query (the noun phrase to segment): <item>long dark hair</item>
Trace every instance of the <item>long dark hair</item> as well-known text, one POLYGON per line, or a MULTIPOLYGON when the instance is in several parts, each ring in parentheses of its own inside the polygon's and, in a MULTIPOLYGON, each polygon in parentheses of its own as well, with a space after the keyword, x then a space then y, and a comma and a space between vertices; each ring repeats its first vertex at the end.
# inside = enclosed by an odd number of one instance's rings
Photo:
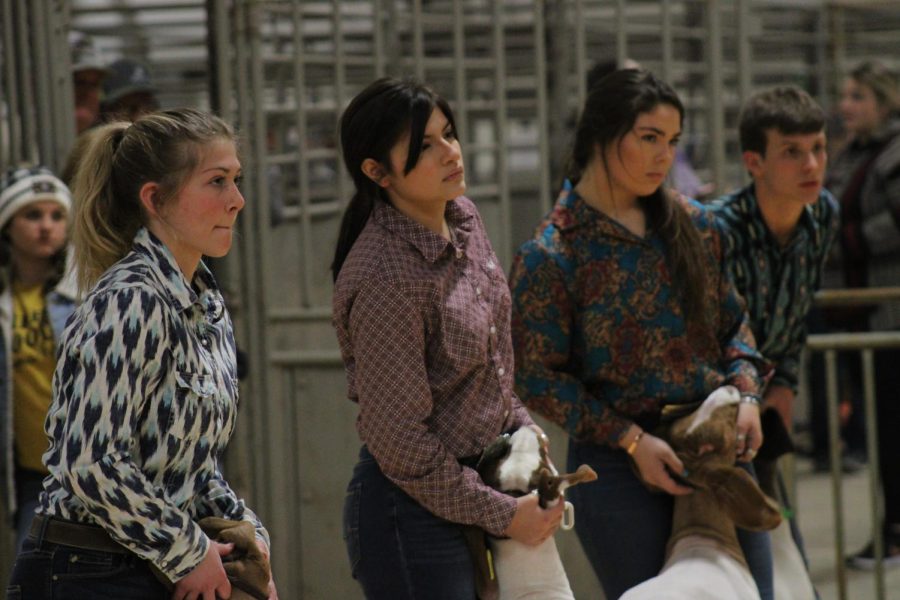
MULTIPOLYGON (((631 131, 639 115, 653 110, 660 105, 670 105, 678 111, 683 123, 684 108, 676 93, 670 86, 647 71, 638 69, 620 69, 601 78, 590 90, 577 127, 575 141, 568 169, 568 176, 573 184, 577 183, 589 162, 597 155, 608 174, 609 170, 604 150, 612 145, 617 147, 622 138, 631 131)), ((669 191, 660 186, 652 195, 639 198, 648 218, 648 225, 660 234, 667 248, 667 263, 671 272, 672 284, 678 295, 687 322, 705 326, 709 324, 705 295, 708 285, 703 267, 703 249, 699 234, 690 217, 669 191)))
POLYGON ((370 84, 352 100, 342 115, 340 123, 340 138, 344 163, 354 182, 355 192, 343 215, 331 269, 335 282, 347 256, 368 220, 377 199, 387 200, 386 192, 363 172, 362 165, 366 159, 374 159, 386 172, 391 173, 390 151, 405 134, 409 134, 408 155, 403 174, 408 174, 416 165, 420 155, 426 126, 434 109, 439 108, 444 114, 455 135, 456 129, 454 118, 448 103, 428 87, 413 79, 382 78, 370 84))

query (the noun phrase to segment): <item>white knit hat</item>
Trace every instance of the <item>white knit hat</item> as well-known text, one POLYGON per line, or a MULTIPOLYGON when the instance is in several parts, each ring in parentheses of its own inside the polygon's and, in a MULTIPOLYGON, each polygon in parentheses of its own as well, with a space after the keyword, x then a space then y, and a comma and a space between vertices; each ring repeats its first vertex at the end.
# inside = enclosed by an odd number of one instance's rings
POLYGON ((0 232, 22 207, 38 201, 52 201, 56 202, 65 208, 67 212, 71 210, 71 194, 67 186, 46 167, 38 166, 25 168, 17 168, 9 170, 0 182, 0 232))

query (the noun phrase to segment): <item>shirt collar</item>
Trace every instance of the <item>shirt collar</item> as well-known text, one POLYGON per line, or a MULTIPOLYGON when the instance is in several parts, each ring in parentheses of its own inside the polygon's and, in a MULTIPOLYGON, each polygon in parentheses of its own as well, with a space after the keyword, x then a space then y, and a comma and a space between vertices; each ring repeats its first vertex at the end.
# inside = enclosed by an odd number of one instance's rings
MULTIPOLYGON (((402 213, 387 201, 377 200, 374 207, 372 218, 379 224, 392 233, 406 241, 418 250, 429 263, 433 263, 446 252, 454 247, 453 243, 402 213)), ((465 204, 454 199, 447 203, 445 214, 446 221, 455 239, 456 246, 463 249, 473 229, 474 210, 465 204)))
POLYGON ((134 237, 133 250, 143 258, 163 286, 168 296, 178 311, 182 311, 195 304, 201 305, 206 313, 214 320, 220 318, 224 310, 224 304, 217 290, 217 286, 213 275, 202 261, 198 264, 193 280, 196 291, 187 281, 168 247, 147 229, 143 226, 134 237))
MULTIPOLYGON (((738 206, 742 214, 746 215, 752 239, 757 242, 773 248, 780 247, 769 230, 761 213, 755 193, 755 184, 751 184, 739 192, 738 206)), ((786 250, 807 239, 815 239, 817 232, 816 222, 812 205, 805 205, 793 234, 787 245, 781 250, 786 250)), ((824 189, 820 194, 817 202, 821 202, 824 194, 824 189)))
POLYGON ((588 205, 577 193, 570 184, 566 184, 560 193, 554 206, 549 215, 548 220, 562 233, 582 227, 596 227, 603 235, 632 241, 640 239, 608 216, 588 205))

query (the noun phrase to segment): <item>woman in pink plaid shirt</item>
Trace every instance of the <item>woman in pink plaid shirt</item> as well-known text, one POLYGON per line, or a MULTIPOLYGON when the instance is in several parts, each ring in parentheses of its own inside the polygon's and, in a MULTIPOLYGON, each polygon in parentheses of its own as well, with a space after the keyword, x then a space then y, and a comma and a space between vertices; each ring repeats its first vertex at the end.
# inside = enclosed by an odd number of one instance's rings
POLYGON ((499 433, 534 424, 513 391, 513 359, 510 335, 510 299, 507 282, 473 202, 461 195, 466 191, 465 172, 453 114, 447 102, 418 82, 380 79, 357 95, 341 117, 341 140, 344 160, 357 188, 342 221, 333 267, 335 280, 333 318, 346 368, 349 398, 359 404, 357 427, 363 446, 347 492, 344 517, 344 535, 353 572, 368 598, 473 600, 476 596, 474 570, 463 536, 463 526, 474 525, 490 533, 536 545, 554 533, 561 519, 561 508, 542 510, 535 495, 513 498, 486 486, 473 468, 479 454, 499 433))

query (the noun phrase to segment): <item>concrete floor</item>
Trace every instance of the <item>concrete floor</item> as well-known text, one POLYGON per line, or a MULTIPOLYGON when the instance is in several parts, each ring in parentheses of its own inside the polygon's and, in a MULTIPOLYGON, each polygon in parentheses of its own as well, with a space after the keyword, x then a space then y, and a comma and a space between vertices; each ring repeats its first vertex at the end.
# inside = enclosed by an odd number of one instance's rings
MULTIPOLYGON (((835 565, 835 533, 833 517, 832 491, 829 474, 813 473, 811 462, 801 458, 796 461, 796 477, 797 503, 800 525, 809 557, 812 579, 823 600, 838 600, 839 596, 835 565)), ((855 552, 870 540, 872 526, 869 493, 868 472, 864 471, 856 474, 842 476, 843 501, 845 524, 845 541, 847 552, 855 552)), ((846 600, 876 600, 874 573, 847 569, 847 591, 846 600)), ((889 600, 900 600, 900 567, 885 571, 885 597, 889 600)))

